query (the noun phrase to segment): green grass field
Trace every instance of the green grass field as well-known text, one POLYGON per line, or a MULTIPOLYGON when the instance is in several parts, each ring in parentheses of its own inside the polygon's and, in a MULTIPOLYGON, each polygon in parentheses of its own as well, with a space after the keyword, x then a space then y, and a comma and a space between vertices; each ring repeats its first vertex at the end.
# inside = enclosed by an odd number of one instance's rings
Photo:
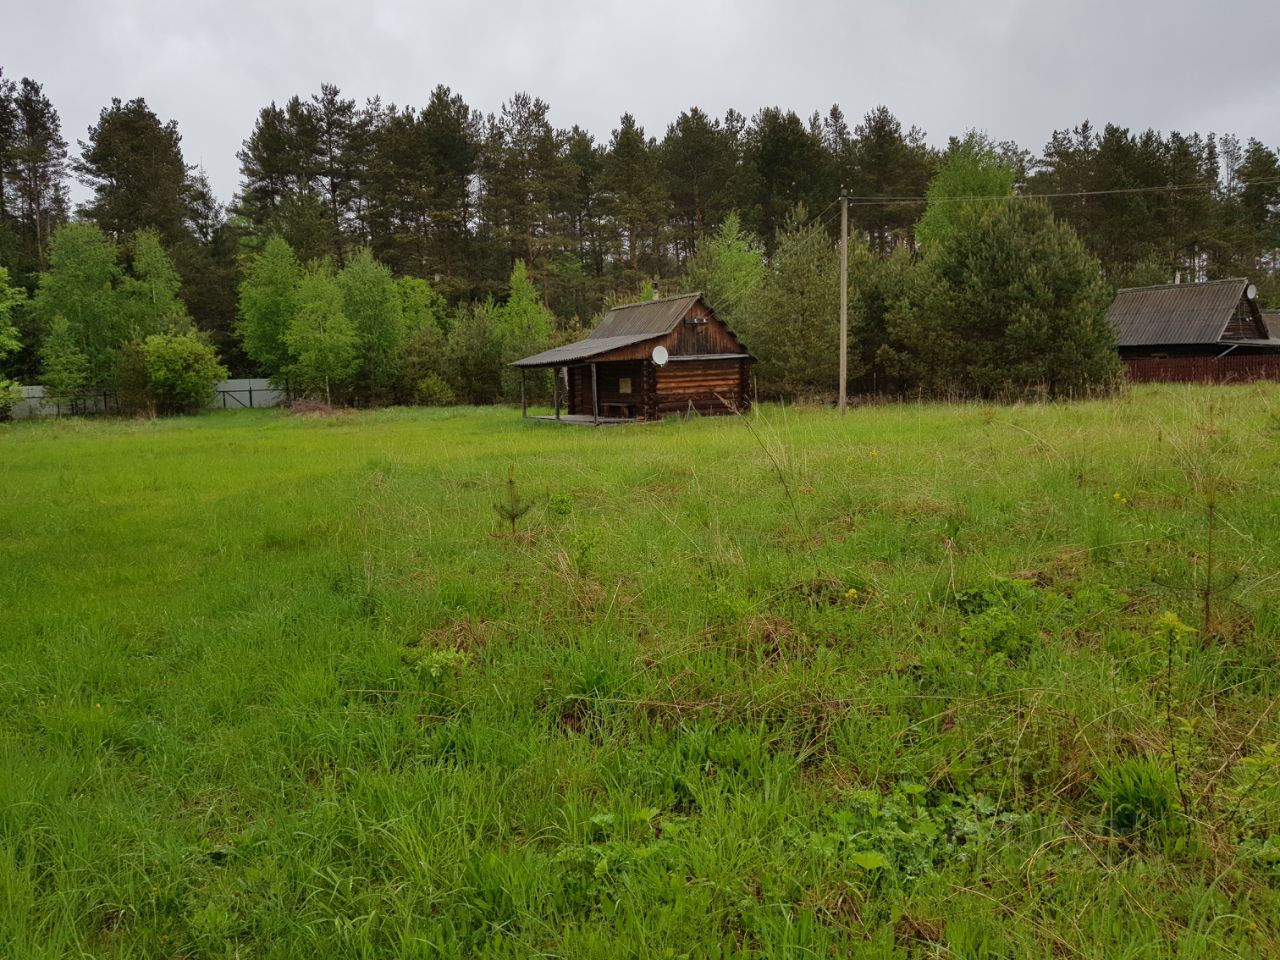
POLYGON ((511 410, 396 410, 314 419, 254 410, 153 422, 68 421, 0 425, 0 951, 10 958, 625 957, 1215 958, 1280 956, 1280 387, 1143 388, 1111 401, 1057 406, 902 405, 833 412, 765 407, 758 415, 595 430, 522 421, 511 410), (510 463, 530 508, 514 536, 495 513, 510 463), (1160 619, 1171 610, 1195 633, 1160 619))

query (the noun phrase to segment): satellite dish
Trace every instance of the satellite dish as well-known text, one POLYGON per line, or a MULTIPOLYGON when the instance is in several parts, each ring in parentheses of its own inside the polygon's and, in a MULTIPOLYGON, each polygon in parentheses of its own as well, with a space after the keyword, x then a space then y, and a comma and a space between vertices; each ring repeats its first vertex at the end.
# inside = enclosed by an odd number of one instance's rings
POLYGON ((1256 300, 1257 296, 1257 287, 1253 284, 1249 284, 1246 289, 1245 296, 1251 301, 1256 300))
POLYGON ((665 365, 668 361, 669 357, 668 351, 664 346, 658 345, 653 348, 652 353, 652 360, 654 364, 660 367, 665 365))

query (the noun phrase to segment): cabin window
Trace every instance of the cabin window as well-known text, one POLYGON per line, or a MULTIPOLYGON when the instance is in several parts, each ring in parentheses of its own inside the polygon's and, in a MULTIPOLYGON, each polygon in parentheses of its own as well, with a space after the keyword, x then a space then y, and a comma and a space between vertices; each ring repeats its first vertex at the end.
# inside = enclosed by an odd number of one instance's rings
POLYGON ((632 379, 629 377, 624 377, 619 379, 619 384, 618 389, 620 394, 632 394, 632 379))

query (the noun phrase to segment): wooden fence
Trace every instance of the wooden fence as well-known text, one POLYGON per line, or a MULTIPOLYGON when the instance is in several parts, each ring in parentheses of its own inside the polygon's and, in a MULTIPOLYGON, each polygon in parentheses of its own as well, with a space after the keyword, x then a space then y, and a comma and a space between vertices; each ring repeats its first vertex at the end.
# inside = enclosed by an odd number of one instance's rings
POLYGON ((1280 381, 1280 353, 1217 357, 1125 358, 1129 380, 1136 383, 1157 382, 1207 383, 1243 383, 1265 380, 1280 381))

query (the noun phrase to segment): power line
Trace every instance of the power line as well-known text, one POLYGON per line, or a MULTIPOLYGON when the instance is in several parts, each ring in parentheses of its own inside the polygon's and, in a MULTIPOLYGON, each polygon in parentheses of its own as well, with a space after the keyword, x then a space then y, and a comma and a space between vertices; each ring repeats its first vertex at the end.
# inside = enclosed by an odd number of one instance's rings
MULTIPOLYGON (((819 212, 808 217, 801 223, 797 225, 799 229, 803 229, 817 221, 834 208, 836 204, 840 202, 841 198, 838 196, 819 212)), ((829 219, 828 215, 825 219, 829 219)))
MULTIPOLYGON (((1003 196, 980 195, 930 198, 926 196, 867 196, 859 197, 849 196, 845 198, 853 206, 864 206, 1005 200, 1056 199, 1099 196, 1173 192, 1217 189, 1222 185, 1215 181, 1198 183, 1069 192, 1018 194, 1003 196)), ((1234 187, 1244 187, 1267 184, 1280 183, 1280 177, 1235 182, 1234 187)))

